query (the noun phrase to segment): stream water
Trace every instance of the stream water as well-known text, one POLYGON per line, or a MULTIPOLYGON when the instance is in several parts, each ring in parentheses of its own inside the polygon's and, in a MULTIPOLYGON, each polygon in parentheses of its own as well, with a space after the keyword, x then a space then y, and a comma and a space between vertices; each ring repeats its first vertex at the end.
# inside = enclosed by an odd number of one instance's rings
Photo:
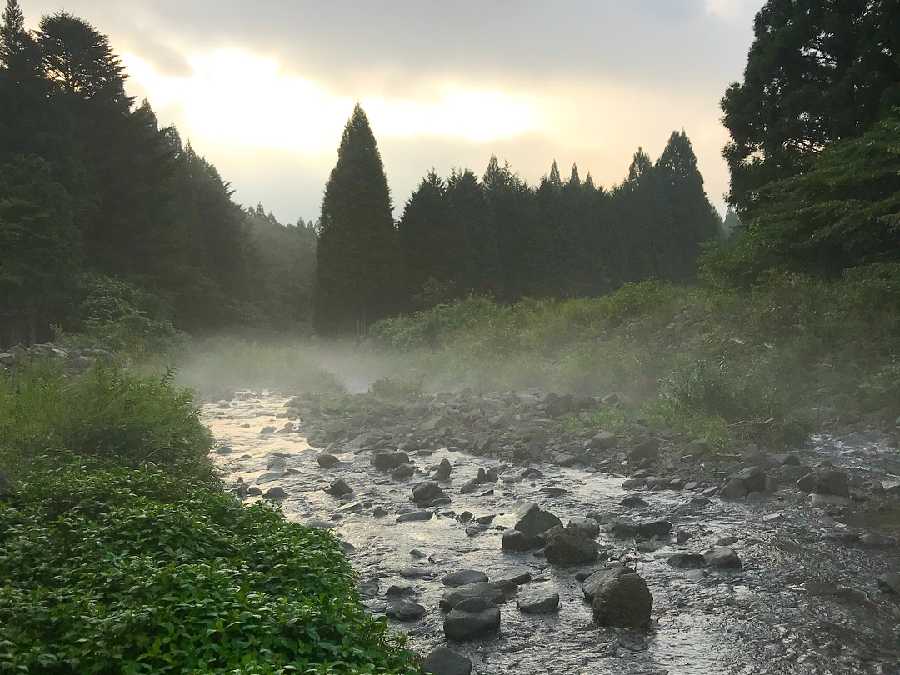
MULTIPOLYGON (((621 506, 623 477, 548 464, 531 465, 544 475, 536 479, 522 479, 520 466, 505 469, 499 482, 467 495, 458 488, 481 468, 502 468, 497 461, 440 448, 425 449, 411 458, 423 472, 446 457, 453 466, 452 482, 446 491, 453 501, 428 521, 396 523, 396 515, 418 509, 409 501, 412 486, 426 477, 422 472, 403 482, 372 470, 367 453, 336 453, 342 462, 333 468, 321 469, 300 425, 288 432, 261 433, 267 426, 283 430, 286 397, 245 392, 232 400, 204 405, 203 414, 218 442, 231 448, 230 454, 214 454, 228 484, 240 479, 263 490, 280 485, 288 495, 281 503, 287 519, 335 529, 359 575, 367 606, 375 613, 385 612, 385 591, 391 584, 412 586, 413 598, 428 611, 414 622, 391 621, 392 628, 408 634, 410 646, 423 654, 445 642, 440 603, 443 575, 462 569, 482 570, 492 581, 530 571, 530 586, 545 585, 559 591, 561 609, 555 614, 531 615, 518 611, 514 597, 502 606, 499 636, 450 646, 473 660, 478 674, 611 673, 900 673, 900 601, 879 589, 875 578, 900 560, 895 539, 869 548, 846 543, 848 533, 861 524, 812 506, 799 495, 780 492, 765 498, 731 501, 715 499, 705 507, 688 505, 693 495, 679 491, 640 492, 647 505, 636 510, 621 506), (654 626, 648 633, 597 627, 575 576, 595 566, 555 568, 533 553, 512 554, 501 550, 501 534, 518 505, 534 501, 564 521, 593 512, 609 516, 668 518, 688 539, 640 549, 602 533, 599 541, 612 557, 633 560, 652 591, 654 626), (702 552, 724 538, 731 538, 744 566, 736 571, 678 570, 665 560, 675 552, 702 552), (474 535, 454 516, 466 511, 478 516, 496 516, 487 529, 474 535), (351 497, 339 500, 322 491, 339 476, 355 490, 351 497), (267 470, 272 456, 284 457, 286 470, 267 470), (378 506, 388 515, 372 516, 378 506)), ((861 441, 851 445, 817 437, 816 452, 852 467, 884 449, 861 441)), ((896 532, 893 514, 887 512, 878 532, 896 532)))

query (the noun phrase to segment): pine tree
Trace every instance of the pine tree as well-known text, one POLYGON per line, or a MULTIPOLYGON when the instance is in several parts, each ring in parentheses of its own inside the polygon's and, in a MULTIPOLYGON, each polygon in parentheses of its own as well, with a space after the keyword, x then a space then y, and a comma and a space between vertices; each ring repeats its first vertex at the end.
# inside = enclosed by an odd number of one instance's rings
POLYGON ((24 27, 24 16, 17 0, 8 0, 2 15, 2 25, 0 25, 0 63, 6 68, 11 68, 17 58, 27 47, 28 37, 24 27))
POLYGON ((461 291, 498 296, 502 291, 500 264, 496 226, 490 215, 483 188, 475 174, 470 170, 453 170, 447 182, 446 197, 448 208, 448 216, 451 229, 463 233, 466 253, 457 263, 462 271, 461 291))
POLYGON ((389 192, 380 154, 366 115, 360 106, 356 105, 343 133, 336 164, 326 186, 321 213, 317 257, 316 326, 320 333, 363 332, 368 324, 386 316, 397 307, 397 285, 400 275, 396 232, 394 226, 389 192))

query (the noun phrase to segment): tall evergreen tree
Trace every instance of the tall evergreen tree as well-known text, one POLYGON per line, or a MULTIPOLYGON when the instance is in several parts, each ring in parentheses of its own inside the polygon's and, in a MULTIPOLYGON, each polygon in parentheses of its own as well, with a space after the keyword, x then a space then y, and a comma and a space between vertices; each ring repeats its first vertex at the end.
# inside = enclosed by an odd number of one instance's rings
POLYGON ((0 24, 0 64, 6 68, 10 68, 16 58, 26 49, 29 39, 24 27, 24 15, 17 0, 7 0, 2 16, 2 24, 0 24))
POLYGON ((499 252, 496 225, 489 212, 483 188, 475 174, 470 169, 460 171, 454 170, 447 182, 446 195, 450 228, 455 231, 462 232, 465 243, 466 253, 461 260, 456 261, 463 273, 461 287, 462 291, 499 296, 502 290, 499 252))
POLYGON ((329 334, 364 330, 368 324, 386 316, 397 308, 397 285, 400 275, 397 239, 392 216, 390 196, 380 154, 366 115, 360 106, 356 105, 343 133, 336 164, 327 183, 322 206, 317 254, 316 325, 319 332, 329 334))

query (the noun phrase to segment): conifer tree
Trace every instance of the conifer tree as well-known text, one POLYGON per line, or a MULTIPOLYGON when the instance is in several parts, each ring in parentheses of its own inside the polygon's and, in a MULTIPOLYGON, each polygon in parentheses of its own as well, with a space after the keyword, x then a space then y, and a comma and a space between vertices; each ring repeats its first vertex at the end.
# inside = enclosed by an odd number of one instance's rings
POLYGON ((356 105, 343 133, 336 164, 327 183, 322 205, 317 253, 316 324, 318 332, 329 334, 358 331, 363 332, 368 324, 386 316, 397 308, 397 279, 401 278, 396 233, 392 216, 390 196, 380 154, 366 115, 360 106, 356 105))
POLYGON ((10 69, 17 56, 25 50, 28 42, 28 36, 24 27, 24 16, 17 0, 7 0, 2 16, 2 24, 0 24, 0 64, 10 69))

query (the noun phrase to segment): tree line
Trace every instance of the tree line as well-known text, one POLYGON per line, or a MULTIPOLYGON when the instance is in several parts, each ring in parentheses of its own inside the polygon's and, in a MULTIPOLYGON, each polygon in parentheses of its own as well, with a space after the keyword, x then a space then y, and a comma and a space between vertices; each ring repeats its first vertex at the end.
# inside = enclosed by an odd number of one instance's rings
POLYGON ((327 185, 320 221, 316 318, 320 332, 362 331, 368 323, 394 312, 415 310, 472 294, 487 294, 507 303, 525 297, 566 297, 602 294, 627 282, 653 278, 676 281, 691 281, 703 243, 722 234, 722 221, 705 194, 695 154, 685 131, 674 132, 655 163, 641 148, 635 153, 624 182, 608 190, 595 184, 589 172, 582 180, 576 165, 564 181, 555 162, 537 186, 531 186, 494 156, 480 179, 469 169, 454 170, 445 180, 431 170, 406 203, 399 221, 394 227, 387 182, 374 136, 362 107, 357 106, 345 128, 336 165, 327 185))
POLYGON ((90 308, 105 307, 106 314, 116 314, 115 307, 142 297, 142 307, 128 309, 169 320, 186 331, 201 332, 237 326, 291 327, 310 318, 316 236, 310 224, 285 227, 260 208, 244 209, 232 200, 232 189, 212 165, 181 139, 175 127, 161 127, 148 102, 137 105, 125 93, 125 71, 106 38, 86 21, 63 12, 42 17, 37 31, 26 31, 18 0, 7 0, 0 28, 0 327, 0 345, 48 338, 52 324, 75 330, 92 317, 90 308), (125 288, 141 290, 122 295, 125 288))

